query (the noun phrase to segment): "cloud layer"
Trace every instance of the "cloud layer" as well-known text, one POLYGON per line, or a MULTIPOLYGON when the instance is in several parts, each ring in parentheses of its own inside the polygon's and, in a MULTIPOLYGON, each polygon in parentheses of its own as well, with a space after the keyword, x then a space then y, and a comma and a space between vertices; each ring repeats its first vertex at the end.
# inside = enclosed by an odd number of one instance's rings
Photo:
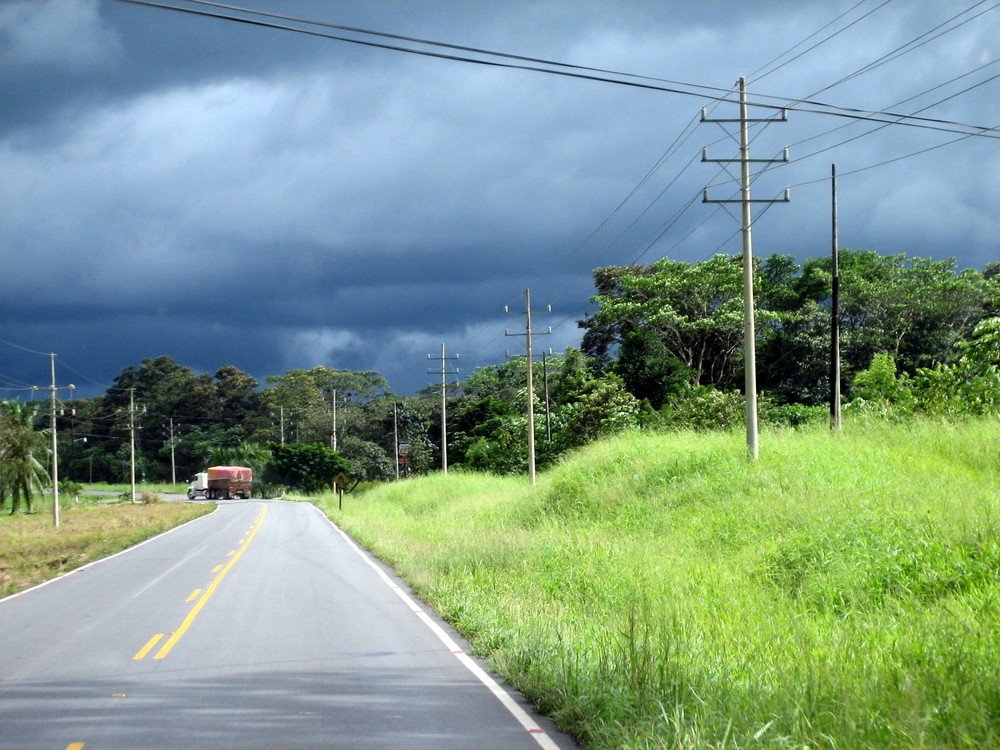
MULTIPOLYGON (((500 312, 531 286, 540 305, 553 303, 558 349, 575 342, 594 267, 669 256, 692 260, 739 250, 735 218, 698 200, 703 187, 722 197, 734 190, 733 173, 698 161, 703 145, 718 159, 737 156, 731 127, 697 123, 700 106, 712 106, 711 117, 736 117, 735 105, 596 82, 431 59, 109 1, 45 0, 0 6, 0 83, 6 92, 0 139, 2 179, 0 340, 56 353, 98 388, 128 364, 163 353, 204 372, 231 363, 259 377, 316 365, 382 370, 401 393, 424 385, 425 356, 443 342, 466 356, 465 369, 498 360, 516 341, 502 334, 518 322, 500 312)), ((758 3, 752 8, 716 0, 682 7, 640 2, 458 4, 257 2, 255 8, 708 86, 730 87, 740 74, 750 75, 753 95, 804 97, 865 109, 920 112, 924 116, 988 126, 995 115, 998 15, 933 3, 758 3)), ((936 258, 957 257, 962 266, 980 267, 998 258, 998 141, 932 130, 849 121, 827 115, 793 112, 788 123, 754 129, 753 155, 772 156, 791 144, 792 164, 767 170, 754 185, 755 197, 770 197, 793 184, 793 203, 758 209, 755 251, 812 257, 829 251, 829 164, 841 173, 841 244, 936 258)), ((29 383, 41 378, 46 363, 11 347, 2 349, 0 373, 29 383)))

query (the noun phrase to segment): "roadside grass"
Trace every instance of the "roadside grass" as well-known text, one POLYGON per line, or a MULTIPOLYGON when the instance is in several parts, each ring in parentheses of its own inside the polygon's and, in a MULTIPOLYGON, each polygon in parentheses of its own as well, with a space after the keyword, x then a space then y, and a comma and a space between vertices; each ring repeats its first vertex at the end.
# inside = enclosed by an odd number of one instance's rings
MULTIPOLYGON (((136 485, 136 491, 137 497, 142 492, 180 494, 186 494, 188 483, 141 483, 136 485)), ((129 492, 131 488, 129 483, 102 483, 86 483, 82 485, 84 490, 99 492, 105 492, 111 495, 119 495, 124 492, 129 492)))
POLYGON ((320 500, 335 521, 390 564, 506 678, 588 748, 933 748, 1000 747, 1000 421, 848 424, 839 436, 820 428, 769 432, 762 436, 760 461, 745 461, 742 433, 627 434, 583 449, 542 476, 533 490, 524 479, 453 473, 393 484, 345 501, 339 513, 335 495, 320 500))
POLYGON ((42 512, 31 514, 0 514, 0 597, 11 594, 67 572, 89 562, 112 554, 169 529, 214 510, 215 504, 159 503, 146 505, 126 503, 99 505, 82 504, 62 511, 59 528, 52 525, 52 515, 42 512))

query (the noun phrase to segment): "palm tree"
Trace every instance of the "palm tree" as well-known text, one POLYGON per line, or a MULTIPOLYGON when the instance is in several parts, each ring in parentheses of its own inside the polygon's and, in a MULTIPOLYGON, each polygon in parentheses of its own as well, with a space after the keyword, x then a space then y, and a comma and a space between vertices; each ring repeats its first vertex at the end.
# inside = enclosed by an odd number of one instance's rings
POLYGON ((27 512, 33 512, 33 491, 42 489, 50 482, 49 475, 37 457, 48 455, 47 442, 43 433, 34 429, 35 407, 7 401, 2 403, 0 411, 0 505, 9 492, 11 499, 11 515, 19 509, 23 498, 27 512))
POLYGON ((235 446, 224 446, 215 448, 211 453, 209 459, 211 465, 238 465, 252 468, 255 476, 259 476, 263 466, 270 457, 270 451, 265 447, 259 444, 244 441, 235 446))

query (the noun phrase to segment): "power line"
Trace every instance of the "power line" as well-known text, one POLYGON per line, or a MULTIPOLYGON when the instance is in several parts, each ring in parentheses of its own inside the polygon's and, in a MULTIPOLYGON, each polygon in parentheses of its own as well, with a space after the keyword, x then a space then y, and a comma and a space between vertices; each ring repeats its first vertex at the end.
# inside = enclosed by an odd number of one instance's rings
POLYGON ((47 357, 51 355, 51 352, 43 352, 24 347, 4 340, 0 340, 0 344, 4 344, 11 347, 22 351, 47 357))
MULTIPOLYGON (((116 0, 124 3, 231 21, 255 26, 284 30, 364 46, 453 61, 492 67, 527 71, 694 97, 710 101, 739 103, 725 95, 708 93, 726 91, 717 87, 659 79, 634 74, 613 72, 605 74, 626 76, 637 80, 625 80, 597 75, 604 70, 548 61, 542 63, 567 69, 557 70, 531 65, 473 58, 330 34, 324 32, 279 24, 268 21, 169 5, 148 0, 116 0), (659 85, 648 81, 658 81, 674 84, 670 86, 659 85)), ((965 134, 971 129, 976 136, 1000 139, 1000 134, 990 127, 933 118, 914 118, 904 114, 887 112, 877 112, 779 96, 757 94, 754 96, 786 104, 770 104, 762 102, 751 102, 752 106, 842 117, 850 119, 886 122, 903 126, 965 134), (900 121, 882 119, 886 117, 898 118, 900 121), (799 104, 807 104, 810 108, 800 107, 799 104)), ((493 55, 507 59, 521 59, 516 56, 482 50, 481 54, 493 55)))
POLYGON ((994 5, 944 31, 917 44, 913 44, 924 38, 963 15, 988 1, 989 0, 980 0, 973 5, 934 27, 923 34, 911 40, 863 67, 816 92, 816 94, 826 91, 864 74, 920 47, 962 26, 999 7, 1000 3, 994 5))
POLYGON ((885 0, 879 5, 840 29, 817 42, 803 51, 779 65, 755 78, 758 73, 790 52, 844 17, 866 2, 866 0, 860 0, 859 2, 806 38, 773 59, 751 74, 748 78, 756 82, 770 75, 812 51, 845 31, 876 12, 894 0, 885 0))

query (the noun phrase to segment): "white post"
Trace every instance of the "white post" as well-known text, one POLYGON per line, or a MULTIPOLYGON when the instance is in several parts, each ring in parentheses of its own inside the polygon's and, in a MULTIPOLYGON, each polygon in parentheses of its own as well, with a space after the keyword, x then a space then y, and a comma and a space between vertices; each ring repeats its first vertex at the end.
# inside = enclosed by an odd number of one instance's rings
POLYGON ((60 526, 59 509, 58 478, 58 460, 56 430, 56 391, 55 368, 55 353, 51 353, 51 430, 52 456, 52 473, 51 478, 52 484, 53 516, 54 526, 60 526))

